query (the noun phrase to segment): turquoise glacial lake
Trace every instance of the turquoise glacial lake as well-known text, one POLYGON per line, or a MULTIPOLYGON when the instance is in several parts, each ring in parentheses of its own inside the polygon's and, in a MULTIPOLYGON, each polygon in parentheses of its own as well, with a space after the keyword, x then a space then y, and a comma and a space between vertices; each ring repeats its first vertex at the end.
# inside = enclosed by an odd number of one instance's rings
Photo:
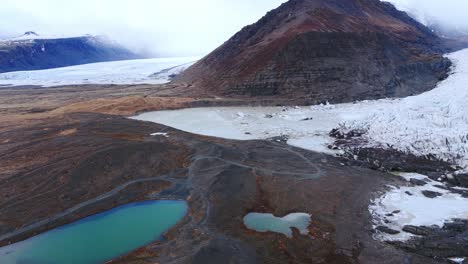
POLYGON ((187 214, 188 206, 185 201, 148 201, 150 202, 133 203, 110 210, 49 231, 21 242, 0 248, 0 264, 97 264, 109 261, 162 238, 162 234, 179 222, 187 214))

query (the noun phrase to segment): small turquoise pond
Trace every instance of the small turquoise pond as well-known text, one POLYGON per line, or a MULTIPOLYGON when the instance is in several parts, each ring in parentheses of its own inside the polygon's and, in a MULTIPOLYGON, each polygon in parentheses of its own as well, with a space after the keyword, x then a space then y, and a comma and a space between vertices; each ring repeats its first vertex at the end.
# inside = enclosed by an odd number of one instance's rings
POLYGON ((301 234, 307 235, 309 233, 308 228, 311 221, 311 215, 304 213, 293 213, 281 218, 280 217, 276 217, 272 214, 258 213, 250 213, 244 217, 244 223, 249 229, 254 230, 258 232, 274 232, 283 234, 292 239, 292 227, 297 228, 301 234))
POLYGON ((95 264, 102 263, 121 256, 161 238, 162 234, 172 227, 185 216, 188 208, 186 201, 148 201, 150 202, 135 203, 119 207, 109 211, 86 218, 50 231, 21 242, 0 248, 0 264, 95 264))

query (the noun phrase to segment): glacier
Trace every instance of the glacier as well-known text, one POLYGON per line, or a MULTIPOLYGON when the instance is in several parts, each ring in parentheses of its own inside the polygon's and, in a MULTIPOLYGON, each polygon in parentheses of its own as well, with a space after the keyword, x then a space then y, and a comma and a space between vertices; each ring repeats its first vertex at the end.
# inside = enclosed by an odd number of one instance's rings
POLYGON ((5 86, 36 86, 49 87, 71 85, 98 84, 114 84, 118 85, 147 84, 161 84, 169 82, 172 76, 181 72, 197 61, 201 57, 175 57, 173 58, 165 58, 143 59, 119 61, 94 63, 44 70, 10 72, 0 74, 0 87, 5 86))
POLYGON ((147 113, 134 117, 136 119, 160 123, 193 133, 238 140, 268 139, 277 136, 288 136, 288 144, 311 150, 333 154, 340 153, 327 147, 335 141, 328 135, 332 129, 337 128, 345 132, 357 129, 364 131, 362 147, 374 147, 391 148, 421 156, 430 154, 468 169, 468 107, 465 106, 468 101, 468 49, 446 55, 454 64, 451 75, 431 91, 418 95, 400 99, 385 99, 333 105, 328 104, 303 107, 221 107, 188 109, 147 113))

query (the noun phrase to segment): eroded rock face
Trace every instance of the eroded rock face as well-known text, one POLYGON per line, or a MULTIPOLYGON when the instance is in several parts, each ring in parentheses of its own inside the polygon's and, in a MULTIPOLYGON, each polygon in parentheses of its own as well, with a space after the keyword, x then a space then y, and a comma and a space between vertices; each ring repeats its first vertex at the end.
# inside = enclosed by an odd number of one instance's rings
POLYGON ((236 84, 226 91, 226 95, 271 96, 282 96, 301 95, 310 99, 309 103, 314 104, 326 101, 334 103, 368 99, 391 97, 399 97, 416 94, 432 89, 437 82, 447 77, 446 71, 451 63, 439 57, 433 58, 424 58, 420 61, 416 61, 411 55, 385 34, 377 33, 359 33, 311 32, 298 35, 293 39, 280 51, 275 55, 265 68, 243 83, 236 84))
POLYGON ((269 13, 258 22, 245 28, 216 50, 190 68, 175 80, 188 83, 192 92, 230 96, 275 96, 287 98, 301 98, 303 102, 311 104, 326 101, 337 103, 357 100, 407 96, 423 92, 434 88, 437 82, 447 77, 447 73, 451 63, 439 54, 446 49, 441 40, 429 30, 389 4, 374 0, 292 0, 269 13))

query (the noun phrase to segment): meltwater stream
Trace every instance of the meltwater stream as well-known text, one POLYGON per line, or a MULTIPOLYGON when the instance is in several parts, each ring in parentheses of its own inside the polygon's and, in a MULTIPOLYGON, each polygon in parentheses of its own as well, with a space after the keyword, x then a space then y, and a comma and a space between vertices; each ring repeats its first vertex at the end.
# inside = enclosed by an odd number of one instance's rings
POLYGON ((185 216, 188 207, 185 201, 150 201, 125 205, 103 213, 95 215, 55 229, 15 244, 0 248, 0 264, 94 264, 103 263, 121 256, 161 238, 162 234, 172 227, 185 216))

